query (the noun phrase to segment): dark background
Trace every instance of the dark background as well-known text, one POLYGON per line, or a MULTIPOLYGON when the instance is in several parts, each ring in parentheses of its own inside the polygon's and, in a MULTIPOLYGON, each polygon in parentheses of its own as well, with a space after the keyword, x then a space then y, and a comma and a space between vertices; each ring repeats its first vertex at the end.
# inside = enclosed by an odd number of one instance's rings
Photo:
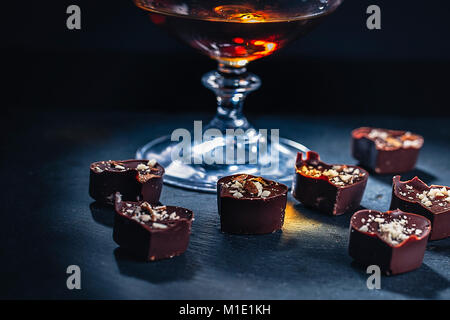
MULTIPOLYGON (((162 111, 214 111, 214 95, 200 85, 201 75, 215 67, 215 62, 174 39, 152 24, 144 11, 136 8, 131 0, 113 1, 108 0, 74 1, 50 1, 9 2, 3 5, 3 33, 1 47, 4 76, 7 84, 4 88, 7 112, 50 109, 77 110, 107 109, 162 111), (66 26, 66 7, 71 4, 79 4, 82 14, 82 30, 68 30, 66 26)), ((246 113, 278 112, 358 114, 379 113, 412 114, 416 116, 431 115, 450 115, 447 92, 450 70, 450 43, 448 39, 450 3, 444 0, 421 1, 417 0, 346 0, 339 9, 310 34, 270 57, 251 63, 249 69, 263 79, 263 87, 247 98, 246 113), (371 4, 378 4, 382 11, 382 30, 367 30, 366 25, 366 8, 371 4)))

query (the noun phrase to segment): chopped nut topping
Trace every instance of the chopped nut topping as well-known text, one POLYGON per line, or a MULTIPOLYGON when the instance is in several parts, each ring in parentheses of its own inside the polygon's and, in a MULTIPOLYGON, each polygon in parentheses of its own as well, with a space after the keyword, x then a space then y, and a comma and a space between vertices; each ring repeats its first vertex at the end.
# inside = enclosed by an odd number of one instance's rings
POLYGON ((408 239, 408 235, 404 233, 404 224, 399 221, 392 221, 392 222, 384 224, 380 224, 379 226, 379 230, 381 234, 383 239, 392 244, 398 244, 403 241, 407 239, 408 239))
POLYGON ((247 179, 248 175, 244 174, 242 175, 240 175, 234 178, 233 177, 233 181, 239 182, 244 181, 247 179))
POLYGON ((153 206, 147 202, 143 202, 139 205, 132 206, 132 204, 126 203, 126 207, 122 211, 122 213, 127 215, 138 222, 142 223, 153 222, 153 224, 149 225, 150 227, 154 226, 156 221, 164 221, 168 219, 173 220, 177 220, 181 218, 175 213, 177 212, 173 212, 169 215, 167 212, 167 206, 153 206))
POLYGON ((141 208, 145 210, 151 214, 155 213, 154 212, 152 207, 148 202, 144 202, 141 204, 141 208))
POLYGON ((361 172, 358 168, 349 167, 345 165, 336 165, 329 169, 323 169, 323 167, 320 169, 310 165, 304 165, 300 168, 300 172, 305 175, 316 178, 318 178, 322 176, 327 177, 330 182, 337 186, 349 185, 354 183, 360 181, 365 174, 361 172))
POLYGON ((151 168, 155 166, 157 162, 155 159, 152 159, 148 161, 147 166, 151 168))
POLYGON ((262 198, 266 198, 266 197, 270 196, 271 193, 269 192, 271 191, 265 190, 263 192, 262 190, 261 196, 262 198))
POLYGON ((393 137, 388 137, 384 140, 386 140, 387 144, 398 148, 398 147, 402 147, 403 143, 397 139, 393 137))
POLYGON ((101 173, 105 171, 114 172, 120 172, 132 170, 134 169, 138 171, 141 181, 139 182, 146 182, 151 178, 155 176, 160 177, 163 172, 163 169, 159 167, 156 167, 156 162, 152 166, 148 164, 152 164, 152 160, 149 161, 149 163, 139 160, 122 160, 118 161, 112 160, 102 161, 94 162, 91 166, 92 170, 97 173, 101 173))
POLYGON ((369 138, 375 141, 376 146, 379 148, 420 148, 422 145, 422 139, 416 135, 409 132, 405 132, 404 134, 400 135, 396 134, 396 135, 391 134, 389 131, 385 130, 376 129, 372 129, 367 136, 369 138))
POLYGON ((149 169, 150 167, 144 164, 138 164, 136 168, 138 171, 145 171, 149 169))
POLYGON ((167 225, 162 224, 158 223, 154 223, 153 222, 152 227, 156 228, 165 229, 167 228, 167 225))
POLYGON ((446 207, 446 208, 450 207, 450 201, 449 190, 445 187, 433 187, 428 190, 425 190, 420 193, 411 186, 407 184, 405 186, 407 192, 402 192, 400 187, 397 190, 398 194, 410 200, 415 200, 419 202, 423 205, 430 208, 436 205, 440 207, 446 207))
POLYGON ((369 230, 367 225, 364 225, 360 227, 359 230, 363 232, 368 232, 368 230, 369 230))
POLYGON ((265 186, 267 186, 267 184, 264 180, 263 178, 259 177, 253 177, 255 178, 251 178, 250 181, 253 181, 258 182, 265 186))
POLYGON ((233 193, 233 197, 238 198, 242 198, 243 196, 240 192, 236 191, 237 192, 233 193))
POLYGON ((392 219, 384 217, 378 213, 376 216, 370 215, 368 220, 360 219, 363 224, 359 229, 360 231, 365 232, 373 232, 377 231, 380 235, 382 239, 391 244, 396 245, 409 238, 410 235, 414 235, 418 236, 423 233, 423 230, 416 228, 414 223, 409 228, 408 224, 409 218, 405 215, 397 217, 392 219), (378 226, 371 225, 372 222, 376 222, 378 226))
POLYGON ((95 165, 94 170, 96 173, 102 173, 104 170, 103 171, 100 167, 96 166, 95 165))
POLYGON ((258 189, 255 183, 252 181, 247 180, 244 185, 244 189, 248 192, 252 194, 258 194, 258 189))
POLYGON ((234 177, 227 182, 221 183, 233 197, 239 199, 243 197, 257 197, 266 198, 275 190, 274 187, 280 185, 275 182, 269 182, 265 180, 261 177, 254 177, 243 174, 234 177))
POLYGON ((174 220, 179 219, 179 216, 176 215, 176 212, 174 212, 169 215, 169 219, 176 219, 174 220))

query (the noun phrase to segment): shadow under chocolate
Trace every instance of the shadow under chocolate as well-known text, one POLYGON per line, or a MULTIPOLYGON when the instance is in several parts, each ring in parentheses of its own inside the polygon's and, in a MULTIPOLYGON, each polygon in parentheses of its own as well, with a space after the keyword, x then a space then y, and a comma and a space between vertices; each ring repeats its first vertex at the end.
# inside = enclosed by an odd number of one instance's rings
POLYGON ((93 201, 89 206, 93 219, 98 223, 108 227, 113 227, 114 223, 114 216, 115 214, 114 207, 111 205, 104 204, 100 202, 96 201, 93 201))
POLYGON ((146 262, 136 258, 123 248, 119 247, 114 250, 114 256, 120 273, 123 275, 147 281, 155 284, 162 283, 172 282, 180 280, 188 280, 192 278, 200 267, 189 250, 181 255, 168 259, 146 262))

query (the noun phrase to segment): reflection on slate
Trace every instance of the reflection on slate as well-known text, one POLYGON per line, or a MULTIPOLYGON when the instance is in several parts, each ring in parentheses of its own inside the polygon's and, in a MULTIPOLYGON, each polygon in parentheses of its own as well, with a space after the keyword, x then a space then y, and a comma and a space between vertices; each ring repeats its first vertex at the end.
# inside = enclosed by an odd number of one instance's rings
POLYGON ((182 255, 167 259, 151 262, 145 262, 137 260, 125 250, 119 247, 114 250, 114 256, 119 270, 122 275, 133 277, 153 283, 162 283, 183 280, 188 280, 194 276, 199 267, 195 260, 192 253, 186 252, 182 255))
MULTIPOLYGON (((345 228, 349 228, 351 214, 346 214, 338 216, 334 216, 319 212, 318 212, 313 209, 308 208, 304 207, 301 203, 298 203, 293 207, 305 217, 309 219, 313 219, 321 224, 325 224, 334 225, 338 227, 345 228)), ((366 209, 364 208, 366 207, 360 206, 358 210, 366 209)))

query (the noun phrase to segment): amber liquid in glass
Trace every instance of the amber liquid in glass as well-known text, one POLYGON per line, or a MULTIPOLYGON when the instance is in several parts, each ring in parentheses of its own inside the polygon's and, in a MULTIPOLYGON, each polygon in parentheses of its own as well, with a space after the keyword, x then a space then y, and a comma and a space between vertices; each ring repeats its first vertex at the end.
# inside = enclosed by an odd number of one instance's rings
POLYGON ((215 7, 209 10, 205 9, 197 10, 193 16, 189 13, 161 12, 147 6, 145 0, 135 0, 137 6, 149 11, 149 15, 152 22, 168 30, 182 40, 210 57, 228 65, 236 67, 244 66, 249 62, 269 55, 283 47, 289 42, 307 33, 322 20, 323 15, 307 16, 290 19, 279 17, 268 11, 258 11, 244 5, 224 5, 215 7))

